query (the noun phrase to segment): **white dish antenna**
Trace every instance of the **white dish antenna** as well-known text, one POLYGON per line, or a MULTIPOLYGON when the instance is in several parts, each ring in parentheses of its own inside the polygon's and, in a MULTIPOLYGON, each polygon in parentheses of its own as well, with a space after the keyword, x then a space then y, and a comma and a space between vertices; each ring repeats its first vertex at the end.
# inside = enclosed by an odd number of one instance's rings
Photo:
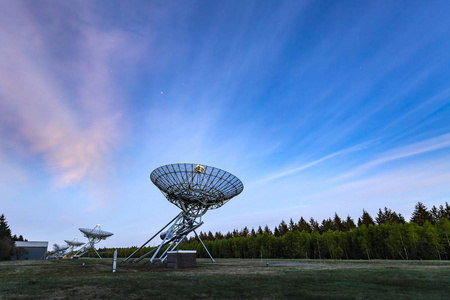
POLYGON ((100 229, 100 224, 97 224, 93 229, 83 228, 79 228, 80 231, 88 238, 93 238, 102 240, 113 235, 113 233, 106 231, 100 229))
POLYGON ((220 208, 231 199, 241 193, 244 187, 241 181, 235 176, 223 170, 209 166, 197 164, 178 163, 162 166, 154 170, 150 175, 150 179, 160 190, 167 200, 178 207, 182 210, 177 216, 146 242, 129 256, 122 261, 125 262, 141 249, 159 234, 162 241, 160 246, 131 261, 137 262, 154 252, 150 262, 152 264, 163 245, 169 245, 159 258, 160 261, 164 261, 167 257, 166 252, 175 250, 180 243, 184 240, 189 233, 194 232, 209 255, 212 261, 215 261, 198 235, 195 230, 203 224, 201 218, 208 210, 220 208), (168 230, 163 232, 168 226, 168 230))
POLYGON ((101 230, 100 225, 101 224, 97 224, 93 229, 85 228, 79 228, 79 229, 84 235, 88 240, 88 241, 76 254, 76 256, 81 256, 88 252, 90 249, 94 249, 94 250, 101 259, 101 257, 95 248, 94 245, 107 238, 113 235, 113 233, 107 231, 101 230))
POLYGON ((70 246, 72 246, 77 247, 85 244, 84 242, 78 241, 78 239, 76 238, 70 241, 68 240, 63 240, 70 246))
POLYGON ((73 254, 74 250, 79 247, 85 244, 85 242, 82 242, 80 241, 76 238, 72 239, 74 240, 64 240, 69 246, 66 252, 66 255, 71 256, 69 255, 73 254))

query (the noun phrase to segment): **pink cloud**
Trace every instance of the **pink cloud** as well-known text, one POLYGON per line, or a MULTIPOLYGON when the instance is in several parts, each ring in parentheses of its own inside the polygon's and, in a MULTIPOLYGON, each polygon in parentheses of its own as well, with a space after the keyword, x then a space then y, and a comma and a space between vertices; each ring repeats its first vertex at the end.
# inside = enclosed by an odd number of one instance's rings
POLYGON ((71 24, 77 29, 78 46, 70 60, 57 60, 50 54, 52 45, 46 44, 52 37, 52 31, 33 20, 22 7, 10 4, 7 10, 0 14, 0 45, 0 105, 0 122, 11 129, 7 132, 0 132, 0 140, 15 139, 14 147, 23 149, 30 155, 38 155, 46 164, 49 171, 55 175, 58 184, 67 185, 80 181, 87 176, 101 172, 112 150, 120 146, 122 136, 125 106, 116 89, 116 84, 111 72, 114 68, 120 67, 120 63, 132 61, 143 47, 129 47, 133 42, 129 36, 122 32, 95 30, 83 23, 71 24), (116 60, 119 55, 122 61, 116 60))

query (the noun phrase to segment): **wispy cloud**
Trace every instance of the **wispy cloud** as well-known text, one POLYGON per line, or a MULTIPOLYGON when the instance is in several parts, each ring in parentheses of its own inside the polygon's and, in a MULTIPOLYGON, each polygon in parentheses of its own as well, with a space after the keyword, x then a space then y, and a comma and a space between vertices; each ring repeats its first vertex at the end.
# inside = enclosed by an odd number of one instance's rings
POLYGON ((313 161, 294 168, 278 172, 258 181, 260 183, 271 181, 295 174, 302 171, 310 168, 334 157, 338 156, 363 149, 367 146, 367 142, 363 144, 344 149, 330 154, 313 161))
POLYGON ((448 186, 450 179, 450 169, 449 158, 448 155, 437 159, 434 158, 423 161, 416 161, 407 165, 397 166, 396 168, 386 169, 381 172, 365 178, 358 178, 342 183, 337 184, 329 181, 326 188, 322 191, 318 191, 305 197, 309 201, 318 201, 326 207, 345 207, 345 211, 355 216, 363 207, 373 213, 379 208, 386 206, 400 212, 406 216, 412 211, 414 204, 418 201, 424 202, 428 206, 442 204, 443 199, 449 199, 448 186))
POLYGON ((373 160, 359 166, 335 178, 336 181, 344 180, 355 177, 361 175, 378 166, 394 161, 442 149, 449 148, 450 146, 450 133, 449 133, 434 137, 426 140, 401 147, 382 153, 379 157, 373 160))
MULTIPOLYGON (((447 88, 428 98, 406 113, 400 116, 387 125, 383 130, 387 131, 391 130, 400 124, 423 118, 424 115, 431 114, 445 106, 450 103, 450 88, 447 88)), ((417 85, 417 82, 414 83, 417 85)))
POLYGON ((43 158, 49 171, 56 175, 58 184, 67 185, 77 182, 89 174, 93 174, 101 170, 110 151, 117 146, 121 138, 124 107, 115 87, 113 72, 118 65, 116 56, 120 55, 123 60, 131 59, 140 47, 135 45, 131 51, 129 45, 133 43, 128 36, 119 31, 107 32, 91 28, 84 23, 68 20, 77 34, 73 35, 73 51, 66 44, 63 50, 73 52, 59 53, 60 56, 69 56, 71 60, 57 59, 48 53, 58 53, 59 43, 65 42, 56 35, 59 24, 65 16, 59 15, 53 16, 59 21, 50 26, 42 26, 40 18, 32 18, 24 7, 9 2, 7 9, 0 13, 1 24, 0 29, 0 50, 2 54, 0 58, 0 123, 13 129, 7 136, 0 136, 1 140, 13 137, 16 141, 15 147, 24 148, 32 155, 38 154, 43 158))

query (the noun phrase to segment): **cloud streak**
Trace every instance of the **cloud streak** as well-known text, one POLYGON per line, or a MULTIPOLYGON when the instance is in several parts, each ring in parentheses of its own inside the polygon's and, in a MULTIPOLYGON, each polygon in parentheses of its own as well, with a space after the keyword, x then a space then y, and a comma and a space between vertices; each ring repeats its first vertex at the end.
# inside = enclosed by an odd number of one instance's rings
POLYGON ((310 201, 319 201, 322 205, 336 209, 341 209, 345 206, 345 213, 350 213, 356 215, 352 211, 360 212, 363 207, 372 213, 381 207, 386 206, 400 212, 406 216, 412 211, 414 202, 420 201, 429 206, 438 204, 449 200, 448 183, 450 179, 450 166, 448 162, 449 157, 445 156, 438 159, 431 159, 403 166, 399 166, 393 169, 386 169, 379 173, 363 179, 360 178, 340 184, 328 182, 326 190, 311 194, 305 197, 310 201))
MULTIPOLYGON (((3 126, 13 129, 6 136, 4 132, 0 140, 15 139, 14 147, 25 149, 31 155, 37 154, 41 156, 50 172, 56 175, 58 184, 67 185, 78 182, 89 175, 96 174, 103 168, 111 149, 117 147, 121 138, 124 106, 118 96, 112 71, 119 66, 115 58, 119 53, 124 61, 133 56, 140 47, 134 47, 131 51, 127 45, 133 42, 129 37, 121 32, 105 32, 99 29, 94 29, 81 22, 72 25, 77 34, 73 36, 77 45, 72 53, 64 53, 71 60, 56 60, 47 54, 57 50, 61 41, 54 32, 60 24, 45 27, 33 19, 25 8, 15 3, 8 3, 8 9, 1 12, 0 40, 8 42, 0 42, 0 69, 4 71, 0 72, 0 121, 3 126), (21 16, 18 20, 12 21, 13 16, 21 16)), ((68 16, 55 15, 54 18, 61 22, 68 16)))
POLYGON ((315 166, 325 161, 338 156, 346 154, 363 149, 367 143, 363 144, 365 145, 359 145, 341 150, 330 154, 313 161, 297 167, 286 170, 273 174, 270 176, 259 181, 258 182, 258 183, 262 183, 266 182, 271 181, 295 174, 315 166))
POLYGON ((450 132, 439 136, 405 146, 401 147, 382 153, 378 158, 361 165, 346 173, 335 178, 336 181, 344 180, 358 176, 366 173, 370 170, 387 163, 402 159, 404 159, 418 155, 424 154, 435 151, 448 148, 450 147, 450 132))

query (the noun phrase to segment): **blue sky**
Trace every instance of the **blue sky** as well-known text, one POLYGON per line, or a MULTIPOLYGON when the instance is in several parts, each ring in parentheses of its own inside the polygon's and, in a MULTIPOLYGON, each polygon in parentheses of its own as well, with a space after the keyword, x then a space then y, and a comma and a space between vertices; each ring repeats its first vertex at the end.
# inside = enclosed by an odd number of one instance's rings
POLYGON ((199 163, 227 170, 242 179, 244 192, 219 209, 206 213, 201 231, 231 231, 236 228, 278 225, 283 220, 313 217, 320 221, 337 213, 344 219, 348 214, 356 220, 365 208, 372 215, 385 206, 409 218, 416 202, 420 201, 429 207, 450 201, 450 20, 450 3, 445 1, 7 1, 1 0, 0 8, 0 213, 4 213, 13 232, 32 240, 47 240, 52 244, 76 237, 83 240, 77 228, 100 226, 116 235, 98 245, 107 247, 140 245, 178 213, 178 208, 168 202, 148 178, 151 171, 161 165, 180 162, 199 163))

